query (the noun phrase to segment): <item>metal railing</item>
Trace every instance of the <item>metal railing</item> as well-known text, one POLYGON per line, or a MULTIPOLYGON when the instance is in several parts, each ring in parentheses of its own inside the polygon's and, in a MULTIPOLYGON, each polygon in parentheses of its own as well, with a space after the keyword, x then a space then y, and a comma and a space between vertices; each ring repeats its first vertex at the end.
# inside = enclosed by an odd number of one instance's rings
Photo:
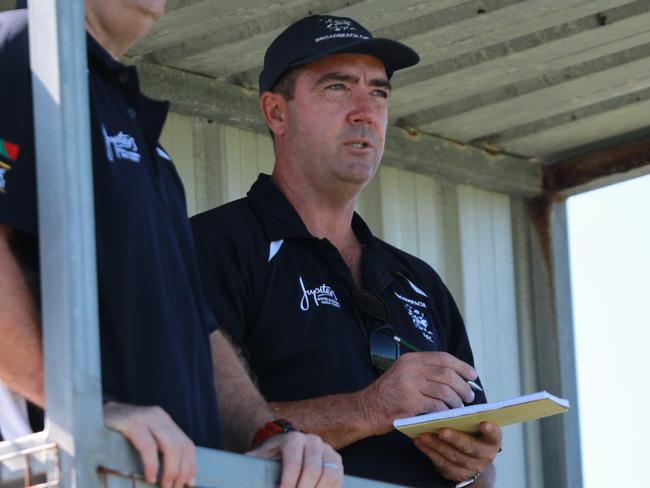
MULTIPOLYGON (((38 488, 70 486, 70 480, 62 475, 59 460, 61 449, 56 443, 49 441, 47 432, 41 432, 12 441, 0 442, 0 485, 4 488, 38 488)), ((210 488, 268 488, 277 486, 280 475, 280 466, 278 462, 255 458, 248 456, 198 447, 196 452, 197 468, 197 487, 210 488)), ((92 467, 96 473, 95 479, 90 486, 100 486, 105 488, 144 487, 155 486, 144 482, 139 458, 127 441, 118 433, 105 429, 102 436, 103 454, 97 461, 97 465, 92 467)), ((345 487, 354 488, 387 488, 393 485, 347 476, 344 483, 345 487)))

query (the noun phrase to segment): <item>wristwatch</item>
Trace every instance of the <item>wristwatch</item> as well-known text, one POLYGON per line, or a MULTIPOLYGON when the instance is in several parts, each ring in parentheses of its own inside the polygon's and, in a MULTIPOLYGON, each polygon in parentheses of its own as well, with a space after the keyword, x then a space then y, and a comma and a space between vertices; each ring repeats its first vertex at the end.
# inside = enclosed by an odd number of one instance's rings
POLYGON ((278 434, 286 433, 298 430, 292 423, 285 419, 280 418, 266 423, 266 424, 257 431, 252 441, 252 448, 254 449, 265 442, 268 439, 278 434))

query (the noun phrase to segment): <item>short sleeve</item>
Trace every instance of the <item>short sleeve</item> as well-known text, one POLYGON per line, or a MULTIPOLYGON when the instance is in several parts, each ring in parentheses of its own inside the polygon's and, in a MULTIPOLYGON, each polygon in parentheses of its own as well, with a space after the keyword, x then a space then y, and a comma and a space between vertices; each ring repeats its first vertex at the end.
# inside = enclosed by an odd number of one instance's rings
POLYGON ((208 305, 220 328, 226 332, 238 346, 243 347, 247 317, 246 303, 249 303, 250 288, 245 279, 245 273, 241 264, 241 249, 237 250, 237 243, 228 238, 228 234, 222 231, 223 223, 212 217, 213 213, 209 212, 192 218, 192 225, 203 288, 208 305))
POLYGON ((25 11, 14 11, 0 14, 0 65, 4 68, 0 77, 0 222, 33 235, 37 235, 37 210, 33 123, 31 93, 31 77, 29 67, 28 39, 25 11))

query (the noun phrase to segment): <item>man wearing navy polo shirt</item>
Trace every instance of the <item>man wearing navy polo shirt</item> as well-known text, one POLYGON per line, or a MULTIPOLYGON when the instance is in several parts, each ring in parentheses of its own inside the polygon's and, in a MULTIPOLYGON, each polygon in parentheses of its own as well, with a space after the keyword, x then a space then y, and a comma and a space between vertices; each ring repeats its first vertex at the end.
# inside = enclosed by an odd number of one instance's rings
MULTIPOLYGON (((255 388, 237 356, 218 328, 202 294, 182 186, 171 159, 158 142, 169 104, 150 100, 141 94, 136 70, 117 61, 163 12, 165 0, 85 0, 95 208, 104 413, 107 426, 123 433, 141 454, 147 482, 157 481, 159 450, 164 464, 160 481, 162 487, 194 485, 195 471, 194 444, 220 449, 223 431, 231 446, 243 451, 254 445, 253 455, 283 459, 282 486, 338 487, 342 479, 340 456, 316 436, 295 432, 273 436, 293 429, 287 421, 273 421, 272 411, 255 388)), ((42 349, 39 327, 38 247, 33 123, 26 9, 0 13, 0 181, 0 381, 0 434, 7 437, 29 432, 25 409, 16 392, 28 399, 32 406, 44 406, 42 349)))
POLYGON ((413 441, 392 429, 392 419, 486 400, 481 392, 474 393, 466 380, 478 380, 465 328, 454 301, 436 273, 422 261, 375 238, 354 210, 359 194, 375 174, 384 149, 391 74, 418 62, 419 56, 407 46, 388 39, 377 39, 353 19, 329 16, 311 16, 288 27, 268 48, 260 77, 261 109, 274 139, 275 164, 272 176, 261 175, 244 198, 194 217, 193 226, 208 300, 219 321, 242 349, 263 393, 279 414, 307 431, 317 433, 340 450, 348 473, 411 486, 493 486, 495 474, 492 463, 502 443, 499 426, 485 422, 476 437, 448 429, 437 436, 425 434, 413 441), (398 355, 394 334, 423 351, 398 355))

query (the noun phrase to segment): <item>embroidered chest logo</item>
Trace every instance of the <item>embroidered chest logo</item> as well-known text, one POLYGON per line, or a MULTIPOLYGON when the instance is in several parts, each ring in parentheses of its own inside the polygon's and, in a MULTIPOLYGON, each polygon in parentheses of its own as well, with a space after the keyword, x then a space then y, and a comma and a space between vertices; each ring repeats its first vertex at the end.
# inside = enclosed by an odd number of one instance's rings
POLYGON ((299 281, 303 295, 300 302, 300 307, 302 311, 308 311, 312 302, 316 306, 325 305, 329 305, 337 308, 341 307, 337 297, 332 288, 324 283, 318 287, 313 289, 307 289, 304 284, 302 277, 299 277, 299 281))
POLYGON ((104 126, 102 126, 102 133, 104 138, 107 158, 110 162, 115 162, 116 159, 121 159, 139 163, 141 158, 135 139, 131 136, 121 131, 117 134, 113 136, 109 135, 104 126))
MULTIPOLYGON (((18 145, 0 138, 0 156, 5 160, 13 163, 17 160, 20 149, 18 145)), ((7 183, 5 177, 8 171, 12 169, 11 165, 0 160, 0 193, 5 193, 7 183)))
POLYGON ((408 298, 394 291, 395 296, 403 302, 404 307, 416 329, 422 334, 425 339, 434 344, 435 344, 435 337, 433 332, 429 327, 429 323, 425 316, 425 312, 427 308, 425 303, 421 301, 408 298))

